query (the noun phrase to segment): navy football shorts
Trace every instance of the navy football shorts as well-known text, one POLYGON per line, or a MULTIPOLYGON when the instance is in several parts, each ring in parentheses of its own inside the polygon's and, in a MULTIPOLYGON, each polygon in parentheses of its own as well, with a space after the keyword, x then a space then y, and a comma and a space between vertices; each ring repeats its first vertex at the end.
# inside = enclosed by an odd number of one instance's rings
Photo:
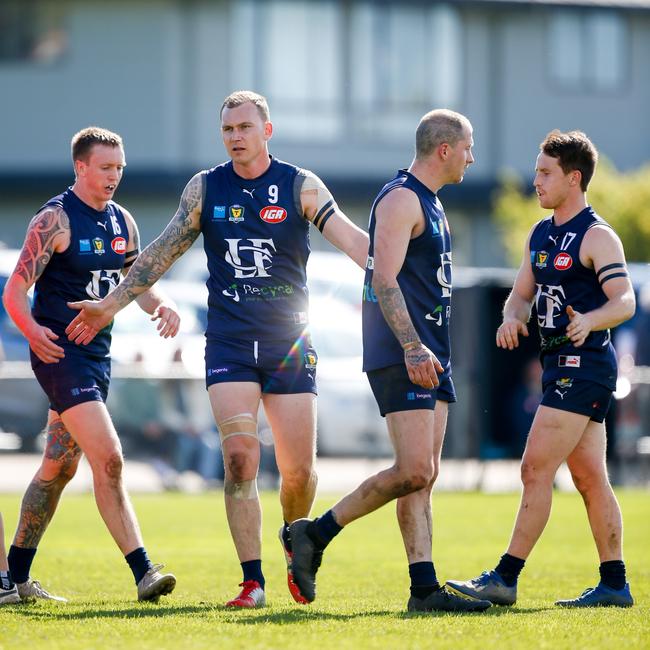
POLYGON ((569 378, 556 379, 543 383, 543 395, 541 405, 587 416, 592 420, 599 423, 603 422, 609 409, 612 397, 612 391, 603 385, 585 379, 569 378))
POLYGON ((368 380, 382 416, 394 412, 423 409, 434 410, 437 399, 451 403, 456 401, 455 389, 451 377, 444 379, 436 389, 426 389, 411 383, 405 364, 400 364, 366 372, 368 380))
POLYGON ((50 400, 50 409, 60 414, 72 407, 85 402, 94 401, 105 402, 107 398, 111 373, 111 362, 109 357, 95 357, 84 354, 82 350, 66 348, 64 358, 57 363, 45 364, 30 350, 32 368, 37 380, 50 400))
POLYGON ((254 382, 260 385, 263 393, 282 394, 316 393, 316 369, 318 358, 309 336, 303 336, 294 341, 251 341, 211 338, 207 340, 205 353, 206 373, 206 387, 217 383, 238 382, 254 382))

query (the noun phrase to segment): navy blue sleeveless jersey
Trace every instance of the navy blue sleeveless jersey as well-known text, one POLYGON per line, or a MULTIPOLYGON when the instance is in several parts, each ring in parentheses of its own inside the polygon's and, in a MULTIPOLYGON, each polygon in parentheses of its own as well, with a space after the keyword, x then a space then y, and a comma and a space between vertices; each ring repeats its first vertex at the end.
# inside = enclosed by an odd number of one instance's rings
POLYGON ((64 252, 54 253, 39 279, 36 281, 32 314, 39 324, 48 327, 58 335, 57 345, 77 351, 81 349, 91 356, 109 357, 112 324, 103 329, 87 346, 78 346, 66 338, 65 329, 78 312, 68 307, 67 302, 102 299, 119 284, 129 237, 124 215, 119 205, 110 200, 103 211, 97 211, 85 203, 70 189, 49 200, 39 211, 47 207, 61 208, 68 216, 70 227, 70 244, 64 252))
POLYGON ((569 377, 582 378, 601 384, 612 390, 616 388, 617 365, 609 330, 591 332, 580 347, 575 347, 566 336, 566 328, 570 321, 565 309, 570 304, 576 312, 584 313, 600 307, 608 300, 599 283, 594 269, 587 268, 581 264, 579 254, 581 245, 586 232, 595 225, 609 225, 588 206, 567 222, 559 226, 555 225, 553 217, 543 219, 533 229, 530 240, 530 260, 537 288, 535 301, 541 344, 540 358, 543 364, 543 382, 569 377))
POLYGON ((392 190, 403 187, 412 190, 418 197, 423 211, 425 222, 424 232, 409 242, 404 263, 397 277, 398 284, 403 294, 410 317, 421 340, 436 356, 445 370, 440 377, 441 382, 451 375, 449 325, 452 284, 452 266, 451 237, 443 208, 436 194, 406 170, 400 170, 395 178, 383 187, 372 206, 369 223, 370 248, 364 283, 362 307, 363 329, 363 370, 368 371, 404 363, 404 353, 400 344, 385 320, 372 287, 374 259, 375 210, 379 201, 392 190))
POLYGON ((285 340, 298 338, 305 329, 308 321, 308 292, 306 284, 306 264, 310 253, 309 223, 301 213, 299 193, 304 172, 295 166, 271 158, 271 164, 264 174, 254 179, 244 179, 236 174, 230 161, 205 172, 205 192, 201 221, 209 273, 207 285, 209 291, 207 337, 230 338, 248 340, 285 340))

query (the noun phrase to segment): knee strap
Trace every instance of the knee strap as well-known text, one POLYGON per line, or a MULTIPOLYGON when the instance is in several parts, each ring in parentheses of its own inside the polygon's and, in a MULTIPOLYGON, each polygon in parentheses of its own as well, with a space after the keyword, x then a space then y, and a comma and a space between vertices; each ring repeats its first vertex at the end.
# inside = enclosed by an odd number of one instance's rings
POLYGON ((236 482, 226 478, 224 485, 224 490, 225 494, 239 500, 250 500, 258 498, 257 479, 254 479, 246 481, 236 482))
POLYGON ((252 437, 258 440, 257 429, 257 423, 255 418, 249 413, 240 413, 217 423, 220 436, 222 443, 227 439, 234 436, 242 435, 252 437))

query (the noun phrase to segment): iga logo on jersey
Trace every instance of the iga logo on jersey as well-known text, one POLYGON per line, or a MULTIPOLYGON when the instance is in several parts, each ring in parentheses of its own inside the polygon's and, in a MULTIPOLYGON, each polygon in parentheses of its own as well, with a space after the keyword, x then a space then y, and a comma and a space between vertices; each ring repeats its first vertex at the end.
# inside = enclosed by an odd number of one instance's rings
POLYGON ((114 252, 118 254, 122 254, 126 252, 126 242, 125 238, 121 237, 115 237, 111 243, 111 247, 114 252))
POLYGON ((259 215, 261 219, 267 223, 273 224, 280 223, 286 219, 287 213, 285 209, 279 206, 266 206, 260 211, 259 215))
POLYGON ((572 267, 572 258, 567 252, 562 252, 558 253, 554 260, 554 265, 555 269, 560 271, 567 270, 572 267))

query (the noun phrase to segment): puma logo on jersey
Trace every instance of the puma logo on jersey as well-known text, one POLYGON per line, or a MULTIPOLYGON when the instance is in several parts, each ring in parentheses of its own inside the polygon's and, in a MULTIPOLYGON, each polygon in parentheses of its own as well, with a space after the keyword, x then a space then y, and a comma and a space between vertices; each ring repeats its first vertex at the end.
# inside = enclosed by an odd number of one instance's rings
POLYGON ((553 236, 549 235, 548 238, 552 241, 554 245, 557 245, 557 236, 553 236))
POLYGON ((98 220, 97 225, 102 227, 106 232, 107 230, 107 226, 106 222, 99 222, 98 220))
POLYGON ((249 194, 251 198, 253 198, 253 194, 255 190, 255 189, 250 190, 242 188, 242 191, 247 194, 249 194))

